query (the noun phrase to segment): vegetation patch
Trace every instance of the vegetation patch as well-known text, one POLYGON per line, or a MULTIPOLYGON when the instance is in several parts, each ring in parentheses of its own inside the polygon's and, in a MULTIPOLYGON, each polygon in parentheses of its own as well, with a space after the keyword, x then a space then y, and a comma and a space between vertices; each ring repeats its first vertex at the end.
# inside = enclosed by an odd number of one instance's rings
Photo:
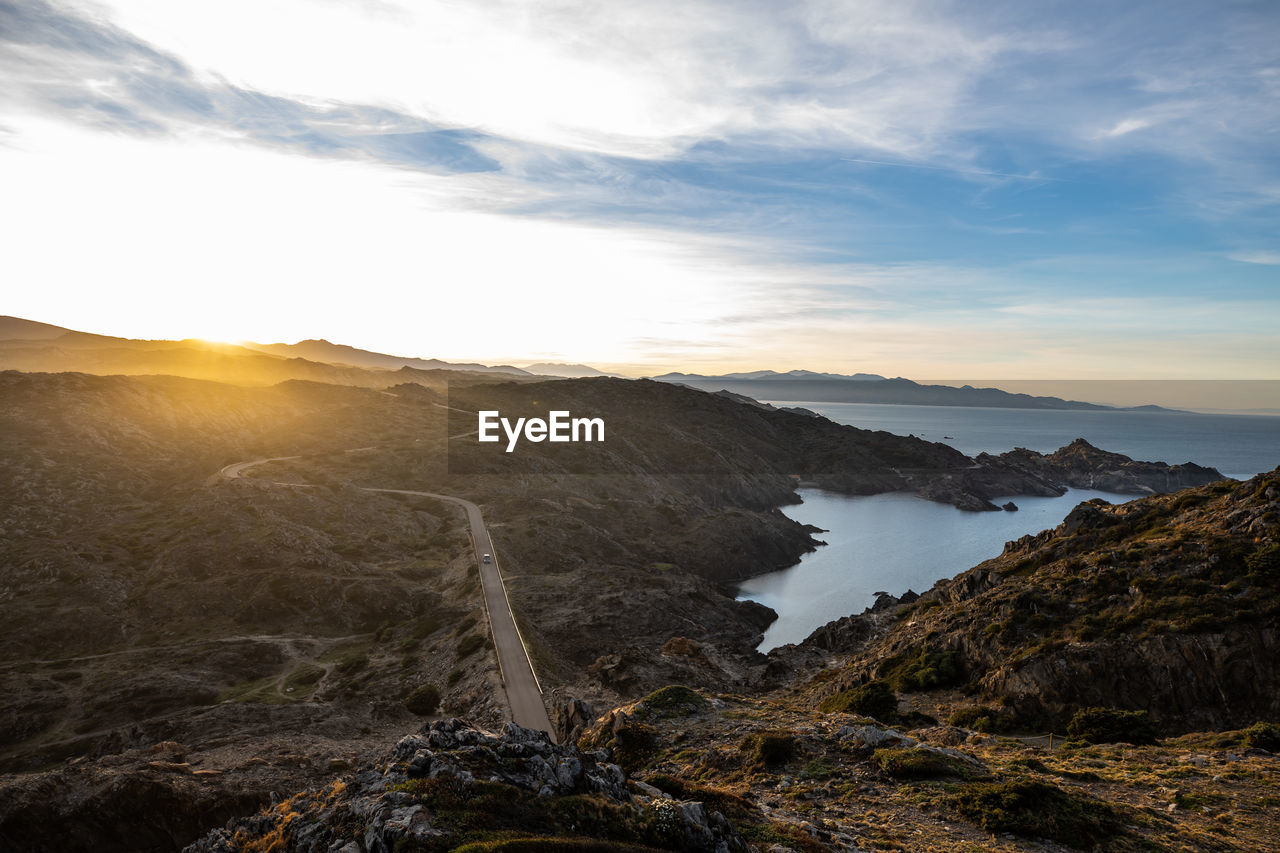
POLYGON ((1249 748, 1263 749, 1269 752, 1280 752, 1280 724, 1259 722, 1241 732, 1241 742, 1244 747, 1249 748))
POLYGON ((1114 846, 1115 837, 1123 832, 1124 824, 1115 807, 1081 794, 1066 791, 1042 781, 1019 780, 1008 782, 973 782, 963 785, 949 799, 951 806, 967 820, 991 832, 1010 832, 1027 838, 1045 838, 1074 847, 1088 849, 1104 844, 1114 846))
POLYGON ((302 663, 293 669, 284 680, 283 685, 286 692, 307 692, 309 688, 314 688, 327 672, 323 667, 308 663, 302 663))
POLYGON ((473 634, 465 637, 459 641, 456 650, 456 655, 457 659, 462 659, 472 654, 481 648, 484 644, 484 639, 478 635, 473 634))
POLYGON ((976 768, 964 762, 942 753, 927 749, 909 748, 880 748, 873 753, 873 762, 884 772, 895 779, 906 780, 943 778, 974 779, 981 775, 976 768))
POLYGON ((758 766, 771 767, 782 765, 793 756, 795 749, 795 738, 791 733, 776 731, 764 731, 745 736, 739 745, 740 751, 746 753, 750 762, 758 766))
POLYGON ((1157 724, 1146 711, 1127 711, 1105 708, 1093 707, 1078 710, 1068 725, 1068 733, 1071 738, 1083 740, 1095 744, 1109 743, 1156 744, 1157 724))
POLYGON ((961 685, 965 680, 964 672, 956 652, 935 650, 926 645, 917 653, 900 656, 891 660, 882 677, 893 690, 900 692, 916 692, 961 685))
POLYGON ((644 781, 677 799, 701 801, 708 811, 716 811, 728 818, 744 839, 762 849, 777 845, 806 853, 824 853, 829 849, 793 824, 770 820, 747 798, 727 789, 693 783, 665 774, 653 774, 644 781))
POLYGON ((443 777, 411 780, 398 788, 431 811, 434 825, 449 832, 449 836, 423 843, 422 851, 468 850, 537 851, 567 850, 640 852, 651 849, 681 849, 681 826, 661 800, 645 808, 616 803, 596 794, 541 798, 530 792, 497 783, 476 780, 468 782, 443 777))
POLYGON ((1016 719, 1010 710, 979 706, 958 709, 948 717, 948 724, 954 726, 984 733, 1008 733, 1016 730, 1016 719))
POLYGON ((562 850, 568 853, 649 853, 658 849, 650 846, 577 837, 533 837, 529 838, 514 838, 468 843, 454 849, 454 853, 557 853, 562 850))
POLYGON ((610 750, 614 761, 630 774, 651 761, 657 754, 657 731, 651 726, 631 720, 611 730, 605 729, 590 737, 584 738, 580 744, 581 749, 588 750, 604 747, 610 750))
POLYGON ((898 697, 886 681, 877 680, 861 686, 840 692, 823 700, 819 705, 819 710, 827 713, 840 712, 861 714, 881 720, 891 720, 897 715, 898 697))
POLYGON ((639 705, 660 717, 666 718, 686 716, 706 709, 708 703, 700 694, 689 688, 679 685, 669 685, 653 692, 640 701, 639 705))
POLYGON ((412 713, 419 716, 427 716, 432 714, 437 710, 440 700, 439 690, 433 684, 424 684, 415 689, 404 701, 404 706, 412 713))
POLYGON ((1245 558, 1245 564, 1250 574, 1265 578, 1280 578, 1280 545, 1274 544, 1269 544, 1260 547, 1245 558))

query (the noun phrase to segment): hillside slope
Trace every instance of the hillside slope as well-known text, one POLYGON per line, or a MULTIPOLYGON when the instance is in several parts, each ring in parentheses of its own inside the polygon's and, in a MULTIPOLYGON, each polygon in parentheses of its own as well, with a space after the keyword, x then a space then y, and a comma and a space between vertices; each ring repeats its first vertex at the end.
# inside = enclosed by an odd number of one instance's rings
POLYGON ((829 648, 844 644, 855 656, 843 673, 814 688, 819 699, 879 678, 910 693, 963 686, 980 702, 997 702, 1001 726, 1037 730, 1063 726, 1080 707, 1099 706, 1150 712, 1165 732, 1230 728, 1280 716, 1280 470, 1241 483, 1225 482, 1114 506, 1097 499, 1078 506, 1057 529, 1009 543, 1001 555, 940 584, 895 611, 856 616, 824 629, 813 639, 829 648))

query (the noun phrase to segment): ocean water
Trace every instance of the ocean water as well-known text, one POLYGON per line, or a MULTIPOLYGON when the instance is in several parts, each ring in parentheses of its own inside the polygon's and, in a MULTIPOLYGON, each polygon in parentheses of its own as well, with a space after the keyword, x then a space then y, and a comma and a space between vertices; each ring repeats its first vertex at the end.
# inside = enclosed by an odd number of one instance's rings
POLYGON ((840 423, 946 443, 971 456, 984 451, 998 453, 1020 447, 1048 453, 1081 436, 1098 447, 1143 461, 1188 462, 1214 467, 1226 475, 1242 480, 1280 465, 1280 416, 1108 411, 1065 411, 874 404, 773 402, 779 406, 803 406, 840 423))
MULTIPOLYGON (((765 633, 761 651, 802 640, 818 626, 872 605, 879 590, 898 596, 909 588, 918 592, 1000 553, 1006 541, 1056 526, 1079 502, 1099 496, 1117 504, 1133 497, 1077 489, 1057 498, 999 497, 997 504, 1011 498, 1021 509, 1016 513, 970 513, 901 493, 860 498, 803 488, 803 504, 784 508, 786 515, 829 531, 816 536, 827 543, 790 568, 753 578, 740 586, 738 596, 771 606, 780 616, 765 633)), ((1098 447, 1146 461, 1192 462, 1217 468, 1226 475, 1242 479, 1280 466, 1280 417, 1127 412, 1090 412, 826 403, 804 404, 781 402, 776 405, 802 405, 839 422, 947 443, 970 455, 984 451, 998 453, 1019 446, 1048 453, 1081 436, 1098 447)))

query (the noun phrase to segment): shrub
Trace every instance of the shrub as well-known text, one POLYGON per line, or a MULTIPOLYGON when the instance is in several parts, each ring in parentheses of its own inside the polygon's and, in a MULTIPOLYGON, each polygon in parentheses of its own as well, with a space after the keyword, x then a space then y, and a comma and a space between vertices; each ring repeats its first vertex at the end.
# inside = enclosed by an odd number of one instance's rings
POLYGON ((1084 740, 1094 744, 1109 743, 1155 744, 1157 727, 1155 722, 1146 711, 1127 711, 1096 707, 1078 710, 1068 725, 1068 733, 1071 738, 1084 740))
POLYGON ((976 775, 975 769, 947 755, 927 749, 907 748, 880 748, 873 753, 873 761, 884 772, 893 778, 903 780, 947 777, 969 779, 976 775))
POLYGON ((463 670, 459 669, 454 669, 447 675, 447 685, 452 686, 462 678, 464 674, 463 670))
POLYGON ((886 682, 877 680, 853 689, 847 690, 825 699, 819 704, 819 710, 825 712, 846 712, 862 714, 882 720, 892 719, 896 714, 899 699, 886 682))
POLYGON ((335 671, 344 676, 351 676, 367 667, 370 661, 366 654, 356 652, 348 655, 341 658, 336 662, 334 667, 335 671))
POLYGON ((739 746, 740 751, 747 752, 752 763, 761 766, 776 766, 784 763, 794 754, 795 742, 794 736, 790 733, 774 731, 765 731, 749 735, 742 740, 739 746))
POLYGON ((993 833, 1008 832, 1031 838, 1046 838, 1069 846, 1088 849, 1114 840, 1114 836, 1123 830, 1123 823, 1114 808, 1107 804, 1079 794, 1069 793, 1043 781, 1021 780, 1001 783, 975 782, 964 785, 950 799, 951 804, 964 818, 993 833))
POLYGON ((1270 544, 1259 548, 1245 558, 1245 563, 1250 573, 1265 577, 1280 577, 1280 545, 1270 544))
POLYGON ((964 674, 955 652, 931 650, 926 644, 917 655, 908 657, 892 666, 886 675, 886 679, 894 690, 901 692, 920 691, 959 685, 964 681, 964 674))
POLYGON ((463 638, 458 644, 456 651, 456 655, 458 659, 465 658, 479 649, 484 645, 484 639, 478 635, 473 634, 463 638))
POLYGON ((404 701, 404 706, 412 713, 419 716, 427 716, 433 714, 439 705, 440 697, 438 689, 433 684, 424 684, 413 691, 404 701))
POLYGON ((1003 733, 1013 730, 1013 721, 1009 712, 987 707, 976 706, 960 709, 951 714, 947 721, 949 725, 987 733, 1003 733))
POLYGON ((676 717, 698 712, 706 707, 707 702, 700 694, 689 688, 679 685, 669 685, 653 692, 641 700, 640 704, 661 717, 676 717))
POLYGON ((1242 731, 1242 744, 1247 748, 1253 748, 1262 749, 1273 753, 1280 751, 1280 725, 1269 723, 1260 722, 1242 731))
POLYGON ((606 744, 612 751, 615 761, 630 773, 650 760, 656 753, 657 731, 650 726, 637 723, 628 723, 615 730, 612 739, 606 744))
POLYGON ((412 633, 413 638, 419 640, 425 639, 442 627, 439 617, 433 615, 420 618, 415 624, 412 633))

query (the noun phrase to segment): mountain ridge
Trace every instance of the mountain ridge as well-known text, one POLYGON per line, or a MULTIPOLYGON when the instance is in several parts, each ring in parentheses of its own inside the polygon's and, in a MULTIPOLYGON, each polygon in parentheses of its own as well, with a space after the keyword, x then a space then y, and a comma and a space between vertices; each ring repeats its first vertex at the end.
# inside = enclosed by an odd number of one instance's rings
POLYGON ((1170 412, 1177 411, 1157 406, 1117 407, 1059 398, 1007 392, 996 388, 977 388, 970 386, 925 385, 900 377, 890 379, 814 378, 793 373, 760 378, 705 377, 678 373, 654 377, 655 381, 670 382, 708 391, 725 390, 759 400, 804 403, 877 403, 911 405, 1053 410, 1170 412))

